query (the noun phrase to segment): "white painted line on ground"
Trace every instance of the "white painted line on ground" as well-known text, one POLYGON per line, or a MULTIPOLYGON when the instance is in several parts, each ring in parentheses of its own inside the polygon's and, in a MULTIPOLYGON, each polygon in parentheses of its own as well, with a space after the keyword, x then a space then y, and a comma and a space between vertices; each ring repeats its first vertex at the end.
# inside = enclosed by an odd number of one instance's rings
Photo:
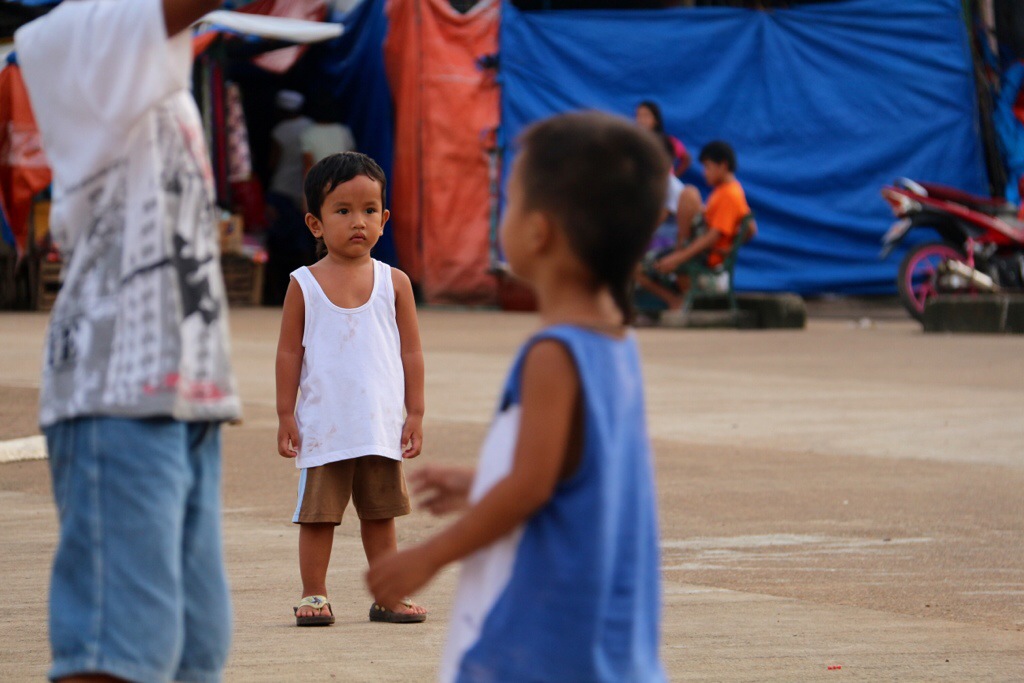
POLYGON ((29 460, 36 460, 45 459, 47 455, 44 436, 39 435, 31 437, 9 440, 0 442, 0 463, 5 463, 29 460))

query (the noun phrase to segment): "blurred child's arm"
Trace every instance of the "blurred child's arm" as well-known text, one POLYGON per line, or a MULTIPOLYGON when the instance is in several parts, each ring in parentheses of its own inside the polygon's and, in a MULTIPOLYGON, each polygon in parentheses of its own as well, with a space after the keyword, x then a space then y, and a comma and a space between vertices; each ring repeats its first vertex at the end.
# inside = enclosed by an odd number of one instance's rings
POLYGON ((404 272, 392 268, 392 276, 395 292, 396 318, 401 344, 401 353, 405 382, 405 405, 407 416, 403 428, 402 437, 403 458, 413 458, 419 455, 422 449, 423 433, 422 423, 425 410, 424 385, 424 363, 417 318, 415 301, 410 279, 404 272))
POLYGON ((223 0, 163 0, 163 10, 167 37, 173 37, 190 26, 199 19, 208 13, 219 8, 223 0))
POLYGON ((276 403, 279 422, 278 441, 279 454, 284 457, 294 458, 298 455, 299 439, 298 429, 294 415, 304 352, 302 343, 304 327, 304 302, 301 288, 294 279, 289 282, 283 308, 281 326, 276 362, 276 403))
POLYGON ((418 469, 409 475, 408 480, 412 494, 418 498, 417 505, 428 510, 431 514, 440 515, 468 508, 468 500, 475 474, 473 468, 428 465, 418 469))
POLYGON ((495 541, 525 521, 550 500, 559 481, 570 474, 578 462, 579 453, 572 452, 573 432, 579 429, 579 380, 574 363, 568 351, 557 341, 543 340, 534 345, 528 353, 523 371, 520 425, 512 470, 452 526, 420 545, 386 557, 374 563, 367 575, 368 587, 380 604, 390 604, 422 587, 440 568, 495 541))

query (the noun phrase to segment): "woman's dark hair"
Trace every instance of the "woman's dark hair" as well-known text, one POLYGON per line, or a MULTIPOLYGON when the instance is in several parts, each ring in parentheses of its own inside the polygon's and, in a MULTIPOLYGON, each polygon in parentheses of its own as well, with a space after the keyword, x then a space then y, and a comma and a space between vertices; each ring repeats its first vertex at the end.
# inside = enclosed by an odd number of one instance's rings
POLYGON ((699 162, 709 161, 726 165, 730 172, 735 172, 737 168, 737 162, 735 153, 732 147, 727 142, 721 141, 714 141, 707 144, 702 148, 698 158, 699 162))
POLYGON ((521 137, 522 154, 519 167, 525 209, 549 213, 565 233, 572 249, 591 273, 596 283, 608 286, 627 323, 632 321, 632 281, 636 267, 646 248, 658 223, 665 200, 670 161, 655 135, 622 118, 595 112, 579 112, 552 117, 530 127, 521 137))
MULTIPOLYGON (((366 176, 380 184, 382 209, 386 206, 386 195, 387 179, 381 167, 369 156, 356 152, 343 152, 326 157, 314 165, 307 174, 304 185, 304 193, 308 211, 318 219, 322 219, 321 211, 323 203, 327 196, 335 187, 360 175, 366 176)), ((317 257, 326 256, 326 247, 322 238, 317 238, 317 257)))
POLYGON ((643 100, 637 106, 637 108, 643 107, 650 111, 655 121, 655 126, 653 131, 660 139, 670 158, 674 160, 676 152, 671 139, 667 132, 665 131, 663 114, 659 105, 653 101, 649 100, 643 100))
POLYGON ((637 108, 643 107, 650 111, 655 121, 654 133, 665 133, 664 126, 664 118, 660 106, 652 100, 643 100, 637 106, 637 108))

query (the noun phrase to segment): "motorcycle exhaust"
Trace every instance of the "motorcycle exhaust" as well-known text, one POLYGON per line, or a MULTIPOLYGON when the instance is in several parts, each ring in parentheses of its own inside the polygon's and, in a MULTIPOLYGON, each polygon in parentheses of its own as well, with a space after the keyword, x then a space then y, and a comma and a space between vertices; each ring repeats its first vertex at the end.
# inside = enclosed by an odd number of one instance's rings
POLYGON ((991 277, 971 267, 965 263, 953 260, 946 260, 940 267, 940 271, 950 274, 965 278, 971 285, 980 291, 984 292, 995 293, 1000 291, 999 287, 991 277))

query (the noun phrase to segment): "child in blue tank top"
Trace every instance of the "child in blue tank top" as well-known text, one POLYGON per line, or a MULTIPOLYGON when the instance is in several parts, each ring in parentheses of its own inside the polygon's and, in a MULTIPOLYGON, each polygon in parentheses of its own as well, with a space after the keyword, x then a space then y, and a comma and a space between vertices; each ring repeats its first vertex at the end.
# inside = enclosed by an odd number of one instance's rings
POLYGON ((458 522, 422 544, 373 561, 366 579, 377 601, 387 603, 419 590, 445 564, 464 559, 441 675, 443 681, 662 681, 665 677, 659 658, 660 590, 656 504, 639 357, 635 340, 629 330, 631 277, 660 216, 669 161, 656 138, 624 120, 598 113, 575 113, 543 121, 526 132, 508 186, 508 205, 500 235, 511 270, 535 289, 544 328, 524 344, 510 374, 475 474, 452 468, 424 468, 412 478, 428 509, 437 514, 468 507, 458 522))

